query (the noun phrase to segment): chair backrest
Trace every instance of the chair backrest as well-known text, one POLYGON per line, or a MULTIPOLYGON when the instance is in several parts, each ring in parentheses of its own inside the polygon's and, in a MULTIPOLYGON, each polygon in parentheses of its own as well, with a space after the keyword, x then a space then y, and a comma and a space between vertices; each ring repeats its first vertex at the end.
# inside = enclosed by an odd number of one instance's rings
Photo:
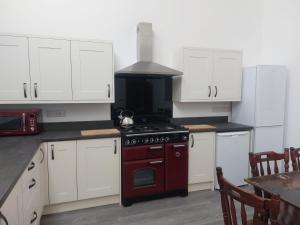
POLYGON ((299 161, 300 155, 300 148, 295 148, 291 147, 290 150, 290 154, 292 163, 293 171, 297 171, 300 170, 300 159, 299 161))
POLYGON ((270 199, 266 199, 255 195, 235 186, 226 180, 223 176, 222 168, 218 167, 217 169, 217 174, 218 182, 220 187, 221 201, 223 214, 224 224, 227 225, 238 225, 238 221, 235 202, 239 202, 241 207, 240 211, 241 223, 243 225, 247 225, 248 221, 246 209, 245 205, 254 209, 254 214, 252 219, 252 225, 269 225, 268 221, 265 221, 264 218, 268 217, 271 225, 279 225, 277 220, 279 212, 280 206, 280 198, 278 195, 274 196, 270 199))
POLYGON ((284 162, 284 166, 285 172, 289 172, 289 149, 285 149, 283 153, 277 153, 273 151, 262 152, 258 153, 249 153, 249 159, 251 168, 252 176, 254 177, 274 174, 279 173, 278 162, 276 161, 280 161, 283 160, 284 162), (273 172, 272 172, 270 163, 271 161, 274 165, 273 172), (265 165, 267 170, 265 174, 265 165))

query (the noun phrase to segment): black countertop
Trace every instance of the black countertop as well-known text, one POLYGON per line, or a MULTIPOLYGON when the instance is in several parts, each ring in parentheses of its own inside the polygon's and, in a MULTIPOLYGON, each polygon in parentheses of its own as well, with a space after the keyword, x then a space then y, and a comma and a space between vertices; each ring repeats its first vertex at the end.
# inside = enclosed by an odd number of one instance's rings
POLYGON ((178 118, 174 118, 170 121, 172 122, 179 125, 190 125, 207 124, 216 127, 215 131, 218 132, 227 132, 244 131, 248 131, 252 129, 253 129, 253 127, 247 125, 229 122, 228 123, 228 118, 229 117, 226 116, 222 117, 190 117, 178 118))
MULTIPOLYGON (((63 130, 57 131, 50 129, 47 131, 43 132, 38 135, 28 136, 2 137, 0 137, 0 208, 17 182, 28 165, 36 153, 39 147, 42 142, 65 141, 70 140, 74 140, 95 139, 100 138, 119 137, 121 134, 111 135, 83 136, 81 136, 80 130, 63 130)), ((106 126, 104 127, 98 126, 98 129, 110 128, 106 126)), ((90 129, 90 127, 87 127, 83 129, 90 129)))

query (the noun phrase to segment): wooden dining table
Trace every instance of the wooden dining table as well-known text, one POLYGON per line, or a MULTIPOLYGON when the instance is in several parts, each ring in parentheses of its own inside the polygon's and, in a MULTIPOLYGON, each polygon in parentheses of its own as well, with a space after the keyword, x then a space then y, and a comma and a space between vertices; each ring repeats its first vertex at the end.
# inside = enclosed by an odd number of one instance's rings
POLYGON ((294 172, 283 173, 256 177, 246 178, 245 181, 253 186, 262 190, 270 194, 279 194, 282 201, 280 208, 279 222, 284 225, 300 225, 300 171, 296 171, 294 172))

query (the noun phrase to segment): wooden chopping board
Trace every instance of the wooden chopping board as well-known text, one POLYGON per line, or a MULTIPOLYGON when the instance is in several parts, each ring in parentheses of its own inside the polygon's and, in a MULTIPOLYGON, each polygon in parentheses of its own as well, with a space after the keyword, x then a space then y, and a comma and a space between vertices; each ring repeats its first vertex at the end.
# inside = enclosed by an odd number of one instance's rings
POLYGON ((116 129, 100 129, 96 130, 82 130, 81 133, 82 136, 90 136, 105 135, 111 135, 120 134, 120 132, 116 129))
POLYGON ((190 130, 213 130, 217 128, 215 127, 210 125, 204 124, 200 124, 198 125, 183 125, 184 127, 190 130))

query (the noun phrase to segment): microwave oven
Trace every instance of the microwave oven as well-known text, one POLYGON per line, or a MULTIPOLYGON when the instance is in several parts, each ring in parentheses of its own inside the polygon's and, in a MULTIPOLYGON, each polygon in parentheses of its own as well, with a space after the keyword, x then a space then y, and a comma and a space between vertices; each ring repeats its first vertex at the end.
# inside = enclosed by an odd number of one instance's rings
POLYGON ((13 109, 9 110, 0 110, 0 136, 13 135, 24 135, 37 134, 40 132, 41 126, 40 128, 41 122, 41 110, 39 109, 13 109))

